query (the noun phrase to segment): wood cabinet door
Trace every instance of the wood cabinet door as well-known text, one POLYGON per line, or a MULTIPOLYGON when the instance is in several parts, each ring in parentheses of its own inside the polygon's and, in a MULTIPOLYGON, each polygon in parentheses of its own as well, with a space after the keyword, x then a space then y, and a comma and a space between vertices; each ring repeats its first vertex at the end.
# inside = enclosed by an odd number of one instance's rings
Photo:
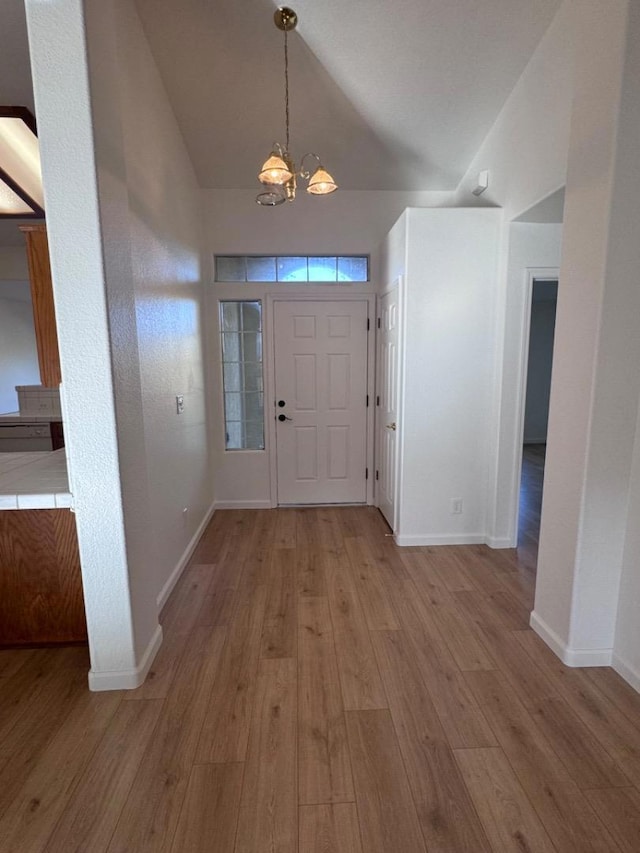
POLYGON ((79 642, 86 641, 87 633, 79 556, 74 515, 67 509, 48 510, 14 510, 0 511, 0 646, 79 642))

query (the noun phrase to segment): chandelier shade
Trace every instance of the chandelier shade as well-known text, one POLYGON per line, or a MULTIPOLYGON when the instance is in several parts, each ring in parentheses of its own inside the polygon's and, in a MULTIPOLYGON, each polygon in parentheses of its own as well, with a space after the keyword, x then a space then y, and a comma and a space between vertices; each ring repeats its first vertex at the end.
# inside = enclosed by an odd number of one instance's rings
POLYGON ((313 173, 303 168, 297 169, 289 150, 290 138, 289 81, 288 43, 287 38, 289 32, 296 28, 298 17, 294 10, 287 7, 279 7, 274 14, 275 26, 284 33, 285 120, 285 145, 276 142, 258 174, 258 179, 268 189, 256 196, 256 202, 262 206, 275 207, 286 201, 295 201, 298 177, 307 181, 307 192, 313 195, 327 195, 338 189, 338 185, 330 174, 324 169, 317 154, 310 153, 304 154, 300 161, 302 166, 306 157, 311 156, 317 160, 318 165, 313 173))
POLYGON ((258 177, 263 184, 271 184, 282 185, 292 178, 293 174, 289 169, 284 159, 274 151, 265 162, 258 177))
POLYGON ((330 174, 320 165, 310 178, 307 188, 308 193, 316 195, 325 195, 334 192, 338 187, 330 174))

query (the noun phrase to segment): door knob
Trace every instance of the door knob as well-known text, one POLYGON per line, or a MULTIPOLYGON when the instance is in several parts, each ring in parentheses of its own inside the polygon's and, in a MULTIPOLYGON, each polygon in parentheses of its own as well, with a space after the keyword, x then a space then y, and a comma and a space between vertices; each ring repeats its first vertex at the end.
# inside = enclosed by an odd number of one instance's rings
POLYGON ((397 427, 395 422, 393 422, 391 423, 386 425, 386 428, 393 431, 396 431, 397 427))
POLYGON ((284 414, 280 414, 279 416, 278 414, 278 420, 281 422, 287 421, 291 421, 292 419, 284 414))

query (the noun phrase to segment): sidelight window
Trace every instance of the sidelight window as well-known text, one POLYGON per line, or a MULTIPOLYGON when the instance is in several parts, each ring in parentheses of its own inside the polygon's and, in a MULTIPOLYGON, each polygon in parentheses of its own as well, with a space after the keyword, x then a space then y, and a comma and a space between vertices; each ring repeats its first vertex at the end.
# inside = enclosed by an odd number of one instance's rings
POLYGON ((220 316, 225 424, 225 446, 227 450, 264 450, 264 414, 262 336, 262 305, 260 301, 220 301, 220 316))

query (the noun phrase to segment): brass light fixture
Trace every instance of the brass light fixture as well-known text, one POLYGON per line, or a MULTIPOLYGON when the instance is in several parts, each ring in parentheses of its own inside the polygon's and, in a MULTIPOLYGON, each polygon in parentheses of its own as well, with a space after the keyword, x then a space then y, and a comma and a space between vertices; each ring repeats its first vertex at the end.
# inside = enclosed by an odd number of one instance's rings
POLYGON ((0 106, 0 218, 40 219, 44 217, 44 201, 39 148, 34 117, 26 107, 0 106))
POLYGON ((314 195, 324 195, 334 192, 338 187, 331 175, 324 168, 318 155, 314 153, 306 153, 301 159, 299 172, 296 168, 295 163, 289 151, 290 139, 288 47, 287 37, 288 32, 294 30, 298 21, 295 11, 287 7, 279 7, 274 14, 274 21, 277 28, 284 32, 285 112, 285 123, 286 129, 285 146, 275 141, 272 151, 263 165, 258 177, 261 183, 267 188, 256 197, 257 203, 264 206, 276 206, 286 201, 295 200, 298 176, 307 181, 307 192, 314 195), (314 158, 318 163, 313 171, 304 167, 306 158, 314 158))

